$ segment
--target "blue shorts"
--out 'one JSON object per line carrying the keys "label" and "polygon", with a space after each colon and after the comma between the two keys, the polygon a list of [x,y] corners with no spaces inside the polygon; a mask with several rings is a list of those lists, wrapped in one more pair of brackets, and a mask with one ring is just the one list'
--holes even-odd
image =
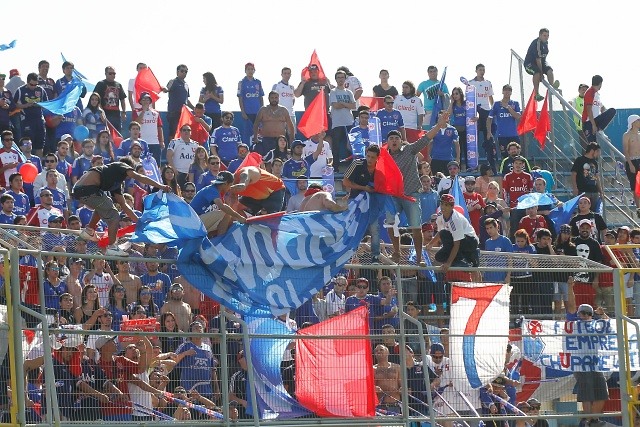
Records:
{"label": "blue shorts", "polygon": [[422,215],[421,206],[419,201],[419,197],[418,193],[412,193],[410,196],[415,198],[416,200],[412,202],[406,199],[395,197],[394,196],[393,200],[397,214],[404,212],[407,218],[408,226],[409,229],[421,229],[421,223]]}

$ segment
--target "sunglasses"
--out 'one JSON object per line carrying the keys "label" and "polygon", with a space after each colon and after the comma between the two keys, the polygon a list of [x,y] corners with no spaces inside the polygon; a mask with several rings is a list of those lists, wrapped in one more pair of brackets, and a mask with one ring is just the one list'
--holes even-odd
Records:
{"label": "sunglasses", "polygon": [[120,287],[116,287],[118,288],[115,288],[115,292],[125,292],[125,288]]}
{"label": "sunglasses", "polygon": [[45,163],[54,163],[57,161],[54,159],[45,159]]}
{"label": "sunglasses", "polygon": [[183,192],[188,193],[193,193],[196,191],[192,189],[186,189],[184,190],[183,191]]}
{"label": "sunglasses", "polygon": [[52,197],[52,194],[41,194],[40,197]]}
{"label": "sunglasses", "polygon": [[583,315],[585,315],[592,316],[593,314],[592,312],[586,311],[580,311],[579,313]]}
{"label": "sunglasses", "polygon": [[116,72],[109,72],[106,74],[111,75],[116,75]]}
{"label": "sunglasses", "polygon": [[367,289],[368,287],[368,285],[356,285],[356,288],[361,289]]}
{"label": "sunglasses", "polygon": [[210,165],[218,165],[222,162],[209,162]]}

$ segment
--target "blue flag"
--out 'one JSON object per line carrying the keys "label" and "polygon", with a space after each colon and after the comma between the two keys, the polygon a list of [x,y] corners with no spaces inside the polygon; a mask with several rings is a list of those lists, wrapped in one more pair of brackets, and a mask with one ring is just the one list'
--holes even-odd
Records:
{"label": "blue flag", "polygon": [[574,212],[577,207],[579,199],[585,194],[583,193],[569,200],[562,205],[555,208],[548,213],[548,218],[552,220],[554,225],[555,230],[559,235],[561,225],[568,224]]}
{"label": "blue flag", "polygon": [[15,47],[17,40],[13,40],[8,44],[0,44],[0,51],[2,51],[10,49]]}
{"label": "blue flag", "polygon": [[43,108],[56,115],[63,115],[73,111],[76,107],[82,92],[83,84],[78,78],[73,78],[71,82],[67,85],[62,93],[56,98],[52,100],[37,103]]}
{"label": "blue flag", "polygon": [[[95,88],[95,85],[89,82],[86,76],[85,76],[81,73],[74,67],[73,72],[73,76],[82,81],[88,92],[93,92]],[[67,60],[63,54],[61,53],[62,60],[63,62],[67,61]]]}
{"label": "blue flag", "polygon": [[[431,282],[436,283],[436,279],[435,272],[430,269],[425,269],[424,271],[426,278],[430,280]],[[424,249],[422,251],[422,258],[426,265],[426,267],[432,267],[433,265],[430,259],[428,252]],[[415,263],[417,258],[415,248],[413,248],[410,253],[409,260],[410,262]]]}
{"label": "blue flag", "polygon": [[195,287],[213,299],[241,314],[263,317],[287,313],[309,299],[349,262],[364,235],[369,223],[369,199],[365,193],[351,201],[347,210],[339,213],[319,212],[306,212],[284,215],[276,219],[257,219],[248,224],[233,224],[225,234],[209,240],[200,219],[186,202],[175,195],[154,193],[146,197],[144,213],[138,222],[132,242],[164,243],[181,248],[178,259],[178,271]]}
{"label": "blue flag", "polygon": [[[438,117],[439,112],[444,108],[444,97],[436,93],[436,97],[433,108],[431,117],[429,125],[433,127],[437,123]],[[447,67],[445,67],[438,85],[437,92],[441,91],[444,86],[447,71]]]}
{"label": "blue flag", "polygon": [[[281,370],[281,364],[284,353],[291,340],[284,338],[255,338],[250,340],[250,349],[252,360],[251,368],[254,373],[254,390],[247,390],[247,414],[253,415],[253,409],[251,403],[254,395],[256,396],[260,419],[288,419],[311,414],[285,390]],[[249,334],[266,335],[294,335],[294,331],[289,328],[282,322],[275,319],[246,317]]]}
{"label": "blue flag", "polygon": [[455,205],[461,206],[464,215],[469,221],[470,219],[467,207],[466,202],[462,193],[462,190],[458,181],[458,177],[457,176],[452,179],[453,183],[449,193],[454,196],[455,201]]}
{"label": "blue flag", "polygon": [[150,153],[147,153],[147,156],[143,158],[141,163],[144,169],[146,176],[156,181],[157,182],[162,183],[162,181],[158,166],[156,161]]}

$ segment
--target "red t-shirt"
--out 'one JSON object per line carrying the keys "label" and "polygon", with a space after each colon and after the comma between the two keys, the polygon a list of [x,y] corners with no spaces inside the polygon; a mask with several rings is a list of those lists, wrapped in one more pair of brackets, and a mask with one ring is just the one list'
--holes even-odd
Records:
{"label": "red t-shirt", "polygon": [[585,93],[584,99],[583,104],[584,102],[584,107],[582,113],[582,121],[584,122],[588,120],[588,109],[591,109],[594,102],[596,91],[593,87],[590,87]]}
{"label": "red t-shirt", "polygon": [[519,229],[523,229],[526,230],[530,237],[534,237],[536,231],[542,228],[549,228],[546,220],[542,215],[537,215],[536,218],[530,218],[528,215],[522,218],[519,223]]}
{"label": "red t-shirt", "polygon": [[474,229],[476,234],[480,235],[479,228],[479,224],[480,218],[483,213],[483,209],[477,209],[476,206],[480,206],[482,208],[486,207],[483,197],[479,193],[475,192],[471,193],[463,192],[464,197],[469,215],[470,222]]}
{"label": "red t-shirt", "polygon": [[533,189],[533,180],[530,174],[525,172],[520,173],[516,173],[512,171],[505,175],[503,182],[504,199],[509,202],[509,207],[513,209],[517,206],[518,198],[523,195],[530,193]]}

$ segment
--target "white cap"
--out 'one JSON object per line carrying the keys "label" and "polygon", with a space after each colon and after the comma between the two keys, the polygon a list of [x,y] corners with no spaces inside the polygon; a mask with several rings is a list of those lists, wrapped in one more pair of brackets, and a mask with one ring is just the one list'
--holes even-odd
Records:
{"label": "white cap", "polygon": [[628,127],[627,131],[631,130],[632,126],[634,122],[640,120],[640,115],[633,114],[628,117]]}

